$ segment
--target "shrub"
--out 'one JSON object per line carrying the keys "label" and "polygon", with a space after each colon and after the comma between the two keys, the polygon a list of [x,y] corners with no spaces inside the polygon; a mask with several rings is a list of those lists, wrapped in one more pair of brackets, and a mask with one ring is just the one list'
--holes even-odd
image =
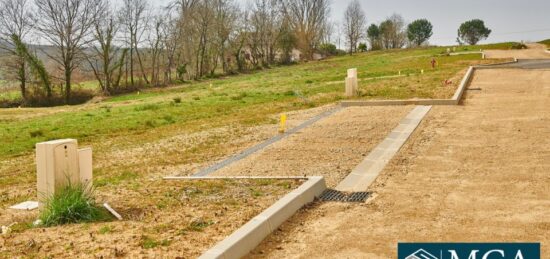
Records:
{"label": "shrub", "polygon": [[525,44],[521,43],[514,43],[511,47],[511,49],[526,49],[528,48]]}
{"label": "shrub", "polygon": [[173,98],[174,103],[181,103],[182,101],[181,97],[177,97]]}
{"label": "shrub", "polygon": [[35,107],[49,107],[61,105],[76,105],[84,103],[90,100],[94,97],[93,91],[85,89],[73,89],[71,92],[71,98],[67,103],[63,95],[54,92],[49,98],[47,94],[41,91],[28,91],[26,99],[23,104],[24,106]]}
{"label": "shrub", "polygon": [[324,43],[319,46],[319,49],[323,54],[328,55],[336,55],[337,53],[337,49],[336,45],[329,43]]}
{"label": "shrub", "polygon": [[368,48],[366,43],[360,43],[358,47],[358,50],[361,52],[366,52]]}
{"label": "shrub", "polygon": [[40,218],[45,226],[52,226],[77,223],[100,221],[110,219],[109,214],[102,208],[96,205],[93,193],[93,188],[81,184],[75,185],[69,184],[69,185],[56,192],[52,197],[47,198],[43,210],[40,215]]}

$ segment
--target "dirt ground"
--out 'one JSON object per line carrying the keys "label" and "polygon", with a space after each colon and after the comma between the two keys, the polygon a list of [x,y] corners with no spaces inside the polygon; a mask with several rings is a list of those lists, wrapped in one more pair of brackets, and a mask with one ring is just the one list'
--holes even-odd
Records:
{"label": "dirt ground", "polygon": [[398,106],[396,107],[369,107],[363,108],[353,107],[344,109],[293,135],[235,164],[218,171],[215,175],[233,176],[238,175],[267,176],[324,176],[328,186],[333,187],[346,177],[357,164],[379,143],[383,140],[386,136],[413,107]]}
{"label": "dirt ground", "polygon": [[[108,193],[115,189],[119,190],[128,188],[137,181],[146,180],[158,180],[165,176],[174,175],[190,175],[205,167],[278,134],[278,125],[274,123],[250,127],[243,125],[230,125],[219,128],[206,129],[202,131],[190,134],[186,132],[164,138],[158,141],[152,141],[144,145],[131,140],[132,136],[128,136],[129,140],[122,137],[115,140],[99,142],[94,145],[94,179],[106,183],[117,182],[116,186],[109,184],[105,186],[96,186],[99,192]],[[0,188],[0,217],[4,213],[4,209],[14,204],[36,197],[34,154],[30,154],[7,160],[0,160],[0,183],[10,188]],[[334,105],[330,105],[311,109],[288,112],[288,127],[294,127],[314,116],[334,107]],[[279,119],[274,116],[272,121]],[[28,181],[21,180],[29,177]]]}
{"label": "dirt ground", "polygon": [[550,230],[550,126],[550,70],[483,70],[477,71],[470,88],[481,88],[480,91],[468,91],[463,106],[435,106],[420,127],[396,157],[392,160],[369,190],[374,195],[364,204],[316,203],[301,211],[261,244],[249,257],[254,258],[396,258],[397,242],[542,242],[542,254],[549,254]]}
{"label": "dirt ground", "polygon": [[0,226],[16,222],[20,223],[13,226],[13,233],[9,235],[0,235],[0,258],[28,257],[33,258],[57,258],[66,257],[88,258],[92,257],[99,258],[125,257],[132,258],[151,258],[161,256],[167,258],[194,258],[227,236],[274,203],[284,195],[301,184],[302,180],[244,180],[234,181],[213,180],[209,181],[146,181],[132,190],[124,190],[105,196],[98,193],[97,201],[106,201],[124,217],[123,221],[104,222],[68,225],[60,227],[40,228],[29,228],[28,224],[37,218],[37,212],[18,212],[10,211],[0,214]]}
{"label": "dirt ground", "polygon": [[545,59],[550,58],[550,53],[544,51],[548,48],[543,44],[534,43],[525,44],[528,46],[528,49],[522,50],[483,50],[487,58],[496,59],[507,58],[511,58],[509,57],[520,59]]}

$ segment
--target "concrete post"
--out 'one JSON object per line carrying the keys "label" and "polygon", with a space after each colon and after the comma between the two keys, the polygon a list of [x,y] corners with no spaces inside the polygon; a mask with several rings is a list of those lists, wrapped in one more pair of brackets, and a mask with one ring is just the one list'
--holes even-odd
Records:
{"label": "concrete post", "polygon": [[92,148],[84,148],[78,150],[78,154],[79,170],[80,183],[81,183],[89,187],[91,187],[93,183],[92,152]]}
{"label": "concrete post", "polygon": [[347,77],[345,80],[345,93],[346,97],[352,97],[356,95],[357,94],[358,84],[357,73],[357,69],[355,68],[351,68],[353,69],[348,69],[347,73]]}
{"label": "concrete post", "polygon": [[36,145],[37,187],[38,199],[41,204],[58,190],[70,184],[87,184],[91,185],[92,177],[92,149],[86,149],[78,150],[78,145],[77,140],[71,139],[64,139],[38,143]]}

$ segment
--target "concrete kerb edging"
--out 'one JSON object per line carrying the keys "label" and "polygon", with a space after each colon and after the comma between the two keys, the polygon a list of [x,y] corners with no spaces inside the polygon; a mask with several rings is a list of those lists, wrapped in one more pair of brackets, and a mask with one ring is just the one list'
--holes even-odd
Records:
{"label": "concrete kerb edging", "polygon": [[359,100],[343,101],[340,103],[342,107],[369,106],[385,106],[408,105],[438,106],[441,105],[458,105],[460,102],[476,70],[481,69],[493,69],[493,66],[516,63],[519,61],[515,58],[514,61],[486,65],[470,66],[467,71],[455,93],[451,99],[420,99],[398,100],[381,100],[363,101]]}
{"label": "concrete kerb edging", "polygon": [[249,221],[247,223],[210,249],[203,253],[199,258],[206,259],[219,258],[223,259],[234,258],[240,258],[246,255],[260,244],[263,240],[300,209],[307,204],[312,202],[324,192],[327,188],[324,178],[320,176],[306,177],[252,177],[241,176],[237,177],[165,177],[164,180],[188,180],[223,179],[309,179],[296,189],[277,201],[277,202]]}
{"label": "concrete kerb edging", "polygon": [[392,130],[388,136],[368,154],[362,162],[354,168],[350,174],[342,181],[337,186],[335,189],[339,191],[350,192],[362,192],[366,191],[373,181],[374,182],[379,175],[407,141],[431,109],[433,106],[417,106],[404,118],[400,122],[398,126]]}

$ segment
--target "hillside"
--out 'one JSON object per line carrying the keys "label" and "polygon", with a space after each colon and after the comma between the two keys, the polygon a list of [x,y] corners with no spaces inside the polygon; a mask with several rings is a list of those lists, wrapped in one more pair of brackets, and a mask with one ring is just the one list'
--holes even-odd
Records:
{"label": "hillside", "polygon": [[[236,137],[246,136],[247,132],[274,127],[277,122],[277,114],[326,105],[342,99],[344,90],[343,80],[348,68],[357,67],[359,72],[361,99],[441,98],[450,96],[458,83],[463,72],[469,65],[496,60],[481,60],[481,55],[475,54],[452,56],[440,56],[446,48],[383,51],[331,58],[327,60],[285,67],[277,67],[259,72],[181,85],[176,87],[153,89],[143,92],[96,100],[86,105],[40,108],[0,109],[0,175],[2,185],[18,184],[32,184],[35,174],[31,161],[35,143],[58,138],[76,138],[80,144],[94,146],[96,177],[100,181],[132,172],[133,178],[148,177],[147,172],[210,161],[231,151],[235,146],[227,143]],[[149,154],[142,151],[144,146],[152,147],[156,156],[165,158],[148,161]],[[404,77],[366,80],[373,77],[397,75],[400,71]],[[112,156],[124,155],[129,161],[110,161]],[[429,62],[435,57],[438,62],[437,68],[432,70]],[[507,48],[507,44],[482,47],[487,48]],[[453,78],[453,85],[447,85],[442,82]],[[459,50],[472,50],[472,47]]]}

